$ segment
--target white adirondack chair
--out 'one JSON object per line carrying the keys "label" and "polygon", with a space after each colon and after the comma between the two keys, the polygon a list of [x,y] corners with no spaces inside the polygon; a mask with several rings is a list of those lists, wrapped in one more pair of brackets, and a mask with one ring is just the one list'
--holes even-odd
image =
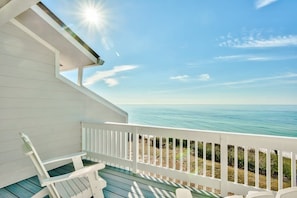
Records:
{"label": "white adirondack chair", "polygon": [[277,192],[276,197],[277,198],[296,198],[297,196],[297,187],[291,187],[283,189],[282,189]]}
{"label": "white adirondack chair", "polygon": [[274,198],[274,194],[272,192],[262,191],[249,191],[246,197],[247,198]]}
{"label": "white adirondack chair", "polygon": [[[44,161],[41,160],[33,145],[28,136],[21,132],[21,137],[24,142],[24,146],[25,154],[30,157],[38,173],[38,176],[41,186],[45,187],[40,191],[33,196],[33,198],[43,197],[47,195],[53,198],[80,197],[84,198],[87,197],[102,198],[104,197],[102,189],[106,186],[106,181],[98,176],[98,170],[105,168],[105,165],[102,163],[84,167],[82,162],[81,157],[87,154],[83,153],[83,152],[60,157]],[[49,176],[48,172],[44,166],[51,163],[72,159],[75,171],[67,174],[51,177]]]}
{"label": "white adirondack chair", "polygon": [[192,194],[191,194],[190,190],[182,188],[178,188],[177,190],[176,188],[176,198],[192,198]]}

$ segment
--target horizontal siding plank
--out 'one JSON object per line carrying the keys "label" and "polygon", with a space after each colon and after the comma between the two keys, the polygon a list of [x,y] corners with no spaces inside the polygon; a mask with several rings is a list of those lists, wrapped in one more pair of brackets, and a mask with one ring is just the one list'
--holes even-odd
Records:
{"label": "horizontal siding plank", "polygon": [[[36,71],[53,74],[54,72],[54,68],[52,67],[54,64],[55,57],[54,54],[47,56],[51,57],[51,62],[46,64],[47,63],[44,63],[27,59],[20,58],[12,55],[2,54],[0,52],[0,64],[1,68],[8,67],[4,69],[6,69],[10,67],[14,68],[15,70],[17,69],[19,70],[26,69],[30,71]],[[7,73],[7,75],[16,75],[13,73]],[[0,73],[5,74],[3,71]],[[20,64],[15,64],[18,63]]]}
{"label": "horizontal siding plank", "polygon": [[14,55],[18,57],[22,57],[24,59],[28,59],[40,61],[46,63],[51,63],[52,59],[50,58],[49,54],[53,54],[53,52],[49,50],[44,46],[40,43],[35,41],[33,38],[28,35],[23,33],[20,29],[11,24],[7,24],[2,27],[1,26],[0,35],[0,42],[2,46],[0,49],[0,54]]}

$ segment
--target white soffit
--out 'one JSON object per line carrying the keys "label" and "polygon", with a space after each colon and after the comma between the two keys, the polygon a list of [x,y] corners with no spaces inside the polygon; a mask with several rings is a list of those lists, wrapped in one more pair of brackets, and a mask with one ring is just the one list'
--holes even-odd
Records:
{"label": "white soffit", "polygon": [[55,20],[61,21],[50,11],[46,7],[42,8],[36,4],[35,6],[16,17],[17,20],[47,42],[57,49],[60,53],[60,70],[69,70],[88,65],[96,64],[100,56],[95,52],[76,35],[70,29],[65,26],[64,27],[59,24]]}
{"label": "white soffit", "polygon": [[0,8],[1,8],[9,2],[11,0],[0,0]]}
{"label": "white soffit", "polygon": [[28,9],[32,6],[39,2],[41,0],[0,0],[0,26],[6,23],[10,20],[17,16],[21,13]]}

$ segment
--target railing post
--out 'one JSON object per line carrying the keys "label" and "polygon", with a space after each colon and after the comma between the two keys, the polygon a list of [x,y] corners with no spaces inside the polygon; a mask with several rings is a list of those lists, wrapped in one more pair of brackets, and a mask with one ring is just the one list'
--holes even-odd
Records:
{"label": "railing post", "polygon": [[220,142],[221,140],[221,147],[220,151],[221,159],[220,167],[221,173],[221,195],[224,196],[222,197],[227,196],[228,192],[227,186],[228,178],[228,152],[227,137],[225,135],[221,135]]}
{"label": "railing post", "polygon": [[133,132],[132,137],[132,146],[133,150],[132,155],[133,166],[132,170],[135,174],[137,171],[137,167],[139,151],[138,145],[139,137],[139,128],[137,127],[134,128],[136,129],[131,132]]}

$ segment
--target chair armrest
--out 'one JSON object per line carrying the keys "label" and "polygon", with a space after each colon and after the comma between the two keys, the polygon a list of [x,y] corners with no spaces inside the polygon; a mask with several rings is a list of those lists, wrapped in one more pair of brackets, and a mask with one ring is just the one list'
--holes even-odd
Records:
{"label": "chair armrest", "polygon": [[82,177],[92,172],[100,170],[105,168],[105,164],[101,163],[97,164],[96,164],[89,166],[87,166],[73,172],[66,174],[61,175],[48,178],[44,179],[41,180],[41,186],[43,187],[48,185],[51,184],[60,182],[75,178],[80,177]]}
{"label": "chair armrest", "polygon": [[48,164],[57,162],[71,159],[84,156],[87,154],[84,152],[77,152],[79,153],[75,153],[71,154],[58,157],[49,159],[47,160],[42,161],[43,164],[46,165]]}

